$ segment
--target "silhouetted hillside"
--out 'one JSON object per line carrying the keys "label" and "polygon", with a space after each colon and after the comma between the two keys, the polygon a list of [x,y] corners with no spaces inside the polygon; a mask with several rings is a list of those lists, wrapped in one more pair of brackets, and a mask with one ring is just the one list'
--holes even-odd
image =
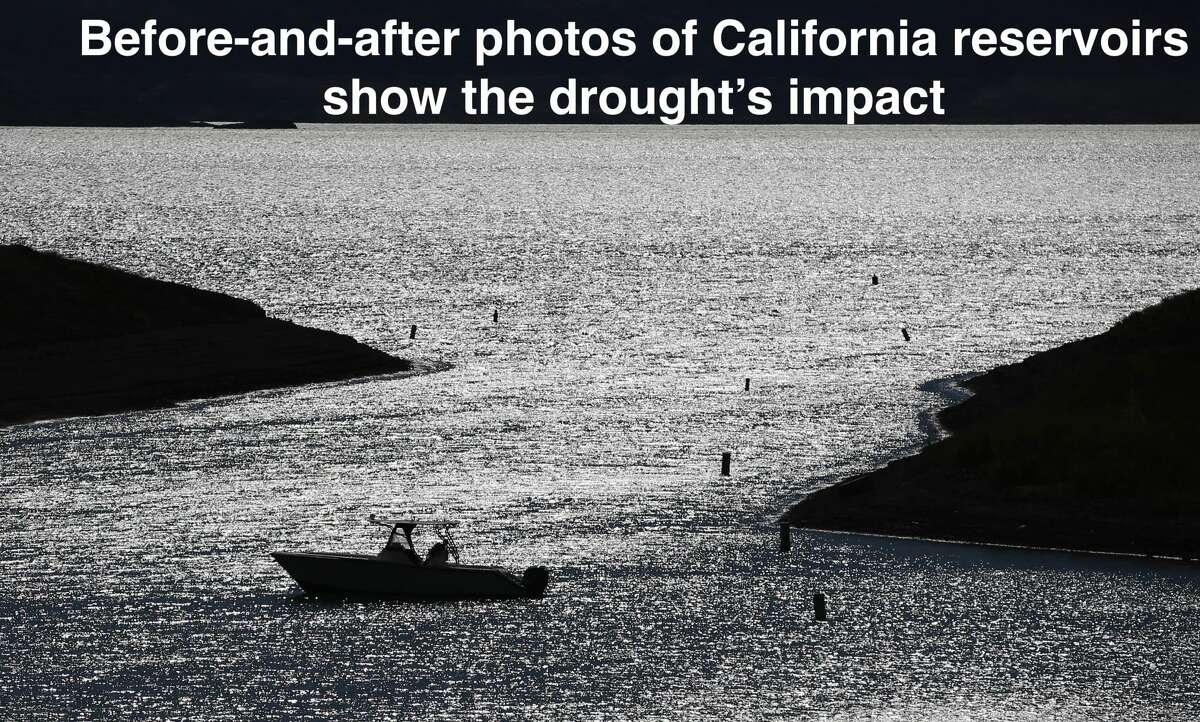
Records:
{"label": "silhouetted hillside", "polygon": [[246,392],[253,390],[410,370],[410,363],[363,345],[346,336],[268,318],[260,307],[250,302],[173,283],[168,283],[15,245],[0,246],[0,373],[7,380],[0,391],[0,424],[66,416],[100,414],[165,405],[182,400]]}
{"label": "silhouetted hillside", "polygon": [[951,436],[913,457],[892,463],[884,469],[812,495],[791,510],[790,516],[799,526],[966,540],[1196,557],[1200,554],[1200,481],[1196,462],[1200,441],[1200,373],[1200,291],[1193,291],[1129,316],[1104,334],[1069,344],[979,376],[967,384],[976,395],[940,415]]}

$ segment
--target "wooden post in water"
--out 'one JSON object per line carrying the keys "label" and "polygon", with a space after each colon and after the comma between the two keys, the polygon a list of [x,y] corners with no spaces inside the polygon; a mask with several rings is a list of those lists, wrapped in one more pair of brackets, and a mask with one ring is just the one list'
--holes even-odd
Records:
{"label": "wooden post in water", "polygon": [[780,551],[784,553],[790,552],[792,547],[791,534],[791,525],[787,522],[780,522]]}
{"label": "wooden post in water", "polygon": [[745,382],[745,391],[750,391],[751,385],[751,379],[746,377]]}
{"label": "wooden post in water", "polygon": [[823,622],[827,620],[827,605],[826,596],[822,593],[817,593],[813,595],[814,613],[814,617],[815,621]]}
{"label": "wooden post in water", "polygon": [[415,339],[417,335],[417,325],[413,324],[410,328],[410,339]]}
{"label": "wooden post in water", "polygon": [[903,337],[906,342],[911,342],[911,337],[908,329],[906,327],[902,329],[902,333]]}
{"label": "wooden post in water", "polygon": [[731,462],[732,454],[729,452],[724,452],[722,456],[721,472],[721,476],[728,477],[731,475]]}

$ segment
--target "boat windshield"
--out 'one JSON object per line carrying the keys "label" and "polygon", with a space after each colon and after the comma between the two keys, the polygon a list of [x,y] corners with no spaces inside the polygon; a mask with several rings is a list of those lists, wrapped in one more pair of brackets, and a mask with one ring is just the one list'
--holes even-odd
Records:
{"label": "boat windshield", "polygon": [[411,527],[407,528],[401,525],[395,525],[392,529],[385,548],[392,549],[414,549],[411,533]]}

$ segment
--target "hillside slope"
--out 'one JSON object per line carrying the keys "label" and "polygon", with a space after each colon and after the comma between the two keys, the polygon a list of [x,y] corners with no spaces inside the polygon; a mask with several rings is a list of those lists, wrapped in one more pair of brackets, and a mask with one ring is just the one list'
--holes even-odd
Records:
{"label": "hillside slope", "polygon": [[1200,556],[1200,473],[1196,461],[1200,446],[1200,291],[1191,291],[1134,314],[1101,335],[1071,343],[976,377],[966,384],[976,395],[940,414],[951,436],[918,454],[809,496],[790,510],[787,517],[798,526],[972,541],[1189,557]]}
{"label": "hillside slope", "polygon": [[126,272],[13,245],[0,246],[0,375],[8,381],[0,387],[0,425],[67,416],[103,414],[167,405],[183,400],[411,370],[411,363],[358,343],[347,336],[268,318],[261,308],[250,302],[173,283],[157,281]]}

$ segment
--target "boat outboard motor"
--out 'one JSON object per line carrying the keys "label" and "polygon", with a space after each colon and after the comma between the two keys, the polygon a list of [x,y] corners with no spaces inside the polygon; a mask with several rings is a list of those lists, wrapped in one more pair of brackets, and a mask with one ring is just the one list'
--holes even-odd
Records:
{"label": "boat outboard motor", "polygon": [[523,584],[531,597],[542,597],[548,585],[549,579],[549,570],[543,566],[533,566],[526,569],[523,576]]}

